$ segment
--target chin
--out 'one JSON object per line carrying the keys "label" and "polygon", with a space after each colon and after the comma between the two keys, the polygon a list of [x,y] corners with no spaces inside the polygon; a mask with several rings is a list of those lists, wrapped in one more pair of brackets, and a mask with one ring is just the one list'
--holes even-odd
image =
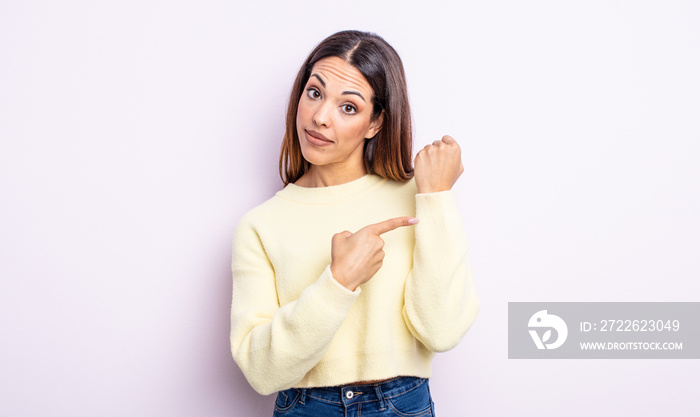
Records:
{"label": "chin", "polygon": [[328,163],[330,158],[325,155],[321,155],[325,152],[319,150],[311,149],[305,149],[302,146],[301,152],[304,159],[305,160],[312,165],[324,165]]}

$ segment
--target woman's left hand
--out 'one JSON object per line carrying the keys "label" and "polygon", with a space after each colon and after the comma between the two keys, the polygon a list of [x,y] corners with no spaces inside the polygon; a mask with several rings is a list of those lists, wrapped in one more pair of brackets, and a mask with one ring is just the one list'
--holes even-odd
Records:
{"label": "woman's left hand", "polygon": [[418,193],[429,193],[450,190],[464,170],[461,159],[461,151],[457,142],[451,136],[443,136],[442,140],[436,140],[430,145],[428,145],[417,154],[414,162],[415,166],[415,181],[418,189]]}

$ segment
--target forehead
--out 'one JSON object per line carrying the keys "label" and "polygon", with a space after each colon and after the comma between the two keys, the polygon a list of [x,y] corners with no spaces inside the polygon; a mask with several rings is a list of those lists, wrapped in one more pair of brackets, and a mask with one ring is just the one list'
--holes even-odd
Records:
{"label": "forehead", "polygon": [[372,89],[368,82],[359,70],[342,59],[338,57],[329,57],[320,60],[314,64],[311,74],[319,75],[323,80],[328,88],[336,88],[344,90],[356,90],[366,94],[371,95]]}

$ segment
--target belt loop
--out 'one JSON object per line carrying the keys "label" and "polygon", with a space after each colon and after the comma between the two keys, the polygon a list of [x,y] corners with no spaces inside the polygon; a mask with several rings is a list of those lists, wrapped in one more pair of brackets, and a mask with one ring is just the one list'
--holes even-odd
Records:
{"label": "belt loop", "polygon": [[301,391],[300,401],[299,399],[300,404],[305,405],[306,393],[306,388],[302,388]]}
{"label": "belt loop", "polygon": [[376,384],[374,387],[375,393],[377,397],[379,404],[378,403],[379,409],[379,411],[383,411],[387,408],[384,401],[384,397],[380,387],[380,384]]}

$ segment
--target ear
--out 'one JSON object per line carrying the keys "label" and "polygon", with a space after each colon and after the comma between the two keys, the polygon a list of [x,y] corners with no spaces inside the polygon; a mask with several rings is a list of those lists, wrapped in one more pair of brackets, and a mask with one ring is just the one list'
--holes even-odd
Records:
{"label": "ear", "polygon": [[382,111],[378,117],[372,122],[371,122],[370,126],[366,135],[366,139],[370,139],[374,137],[377,133],[379,133],[382,127],[383,123],[384,116],[384,112],[382,109]]}

